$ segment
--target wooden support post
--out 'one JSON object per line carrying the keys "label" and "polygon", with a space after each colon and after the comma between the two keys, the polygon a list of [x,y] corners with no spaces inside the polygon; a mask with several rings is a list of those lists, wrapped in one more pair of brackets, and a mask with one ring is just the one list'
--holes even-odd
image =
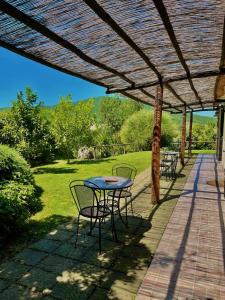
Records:
{"label": "wooden support post", "polygon": [[190,112],[190,116],[189,127],[189,141],[188,150],[188,154],[189,158],[191,157],[191,153],[192,139],[192,130],[193,116],[193,112]]}
{"label": "wooden support post", "polygon": [[181,164],[183,167],[185,163],[184,162],[185,149],[186,143],[186,107],[184,107],[182,115],[182,132],[181,141],[180,154],[180,158]]}
{"label": "wooden support post", "polygon": [[160,202],[160,151],[161,129],[162,107],[163,89],[162,85],[158,85],[157,87],[156,94],[154,110],[154,125],[153,129],[152,150],[152,174],[151,172],[152,178],[152,203],[155,204]]}

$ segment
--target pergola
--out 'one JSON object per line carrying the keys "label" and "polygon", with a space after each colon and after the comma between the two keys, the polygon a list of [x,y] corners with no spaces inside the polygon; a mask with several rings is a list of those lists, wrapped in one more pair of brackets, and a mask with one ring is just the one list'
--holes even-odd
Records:
{"label": "pergola", "polygon": [[183,113],[181,152],[181,161],[184,165],[184,154],[186,134],[186,113],[191,112],[191,124],[193,111],[198,111],[210,109],[217,109],[224,95],[225,75],[225,35],[224,24],[225,0],[125,0],[50,0],[12,0],[6,1],[0,0],[0,46],[4,47],[28,58],[71,75],[76,76],[106,88],[108,93],[117,93],[155,107],[155,124],[153,133],[152,156],[152,183],[153,201],[159,202],[160,150],[160,138],[162,110],[177,113]]}

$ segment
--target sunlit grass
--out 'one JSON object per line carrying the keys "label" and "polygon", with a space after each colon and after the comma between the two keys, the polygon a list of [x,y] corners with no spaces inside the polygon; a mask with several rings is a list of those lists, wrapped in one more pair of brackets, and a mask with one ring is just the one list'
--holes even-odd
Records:
{"label": "sunlit grass", "polygon": [[130,153],[98,160],[81,161],[77,160],[72,161],[69,165],[65,160],[59,160],[54,163],[39,167],[33,169],[36,183],[38,187],[42,190],[41,199],[44,205],[44,209],[32,218],[39,220],[43,219],[52,215],[71,216],[76,215],[76,209],[69,191],[69,183],[73,180],[85,179],[94,176],[110,175],[113,165],[121,163],[126,163],[134,165],[139,173],[150,166],[151,158],[151,152],[146,151],[144,152],[140,152]]}

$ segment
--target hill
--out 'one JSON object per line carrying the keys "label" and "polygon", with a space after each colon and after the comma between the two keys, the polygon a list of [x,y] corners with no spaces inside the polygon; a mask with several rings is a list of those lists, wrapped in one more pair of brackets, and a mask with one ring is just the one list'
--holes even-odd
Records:
{"label": "hill", "polygon": [[[207,116],[202,116],[197,113],[195,113],[193,119],[193,123],[204,124],[211,122],[216,122],[216,118]],[[79,101],[87,101],[91,99],[94,101],[94,113],[98,114],[98,113],[100,109],[100,104],[102,100],[106,98],[110,98],[110,96],[101,96],[99,97],[95,97],[82,100]],[[47,118],[47,119],[51,118],[51,112],[54,106],[44,106],[42,109],[42,113],[43,117]],[[178,127],[179,125],[180,127],[182,118],[181,114],[171,114],[171,116],[174,122]],[[0,115],[6,113],[10,108],[8,107],[6,108],[0,108]],[[150,110],[154,109],[151,106],[147,105],[143,105],[144,108]],[[189,120],[189,114],[187,114],[187,123]]]}

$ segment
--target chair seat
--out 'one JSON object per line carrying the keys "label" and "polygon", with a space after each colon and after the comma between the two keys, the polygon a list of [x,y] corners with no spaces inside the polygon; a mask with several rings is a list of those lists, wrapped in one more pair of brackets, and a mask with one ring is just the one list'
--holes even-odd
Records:
{"label": "chair seat", "polygon": [[102,218],[107,217],[110,213],[111,215],[110,209],[108,207],[98,206],[89,206],[84,208],[83,207],[80,211],[80,214],[85,217],[90,218]]}
{"label": "chair seat", "polygon": [[113,191],[109,191],[107,195],[111,197],[118,198],[125,198],[133,196],[131,195],[133,194],[129,191],[124,190],[120,191],[119,190],[115,192]]}

